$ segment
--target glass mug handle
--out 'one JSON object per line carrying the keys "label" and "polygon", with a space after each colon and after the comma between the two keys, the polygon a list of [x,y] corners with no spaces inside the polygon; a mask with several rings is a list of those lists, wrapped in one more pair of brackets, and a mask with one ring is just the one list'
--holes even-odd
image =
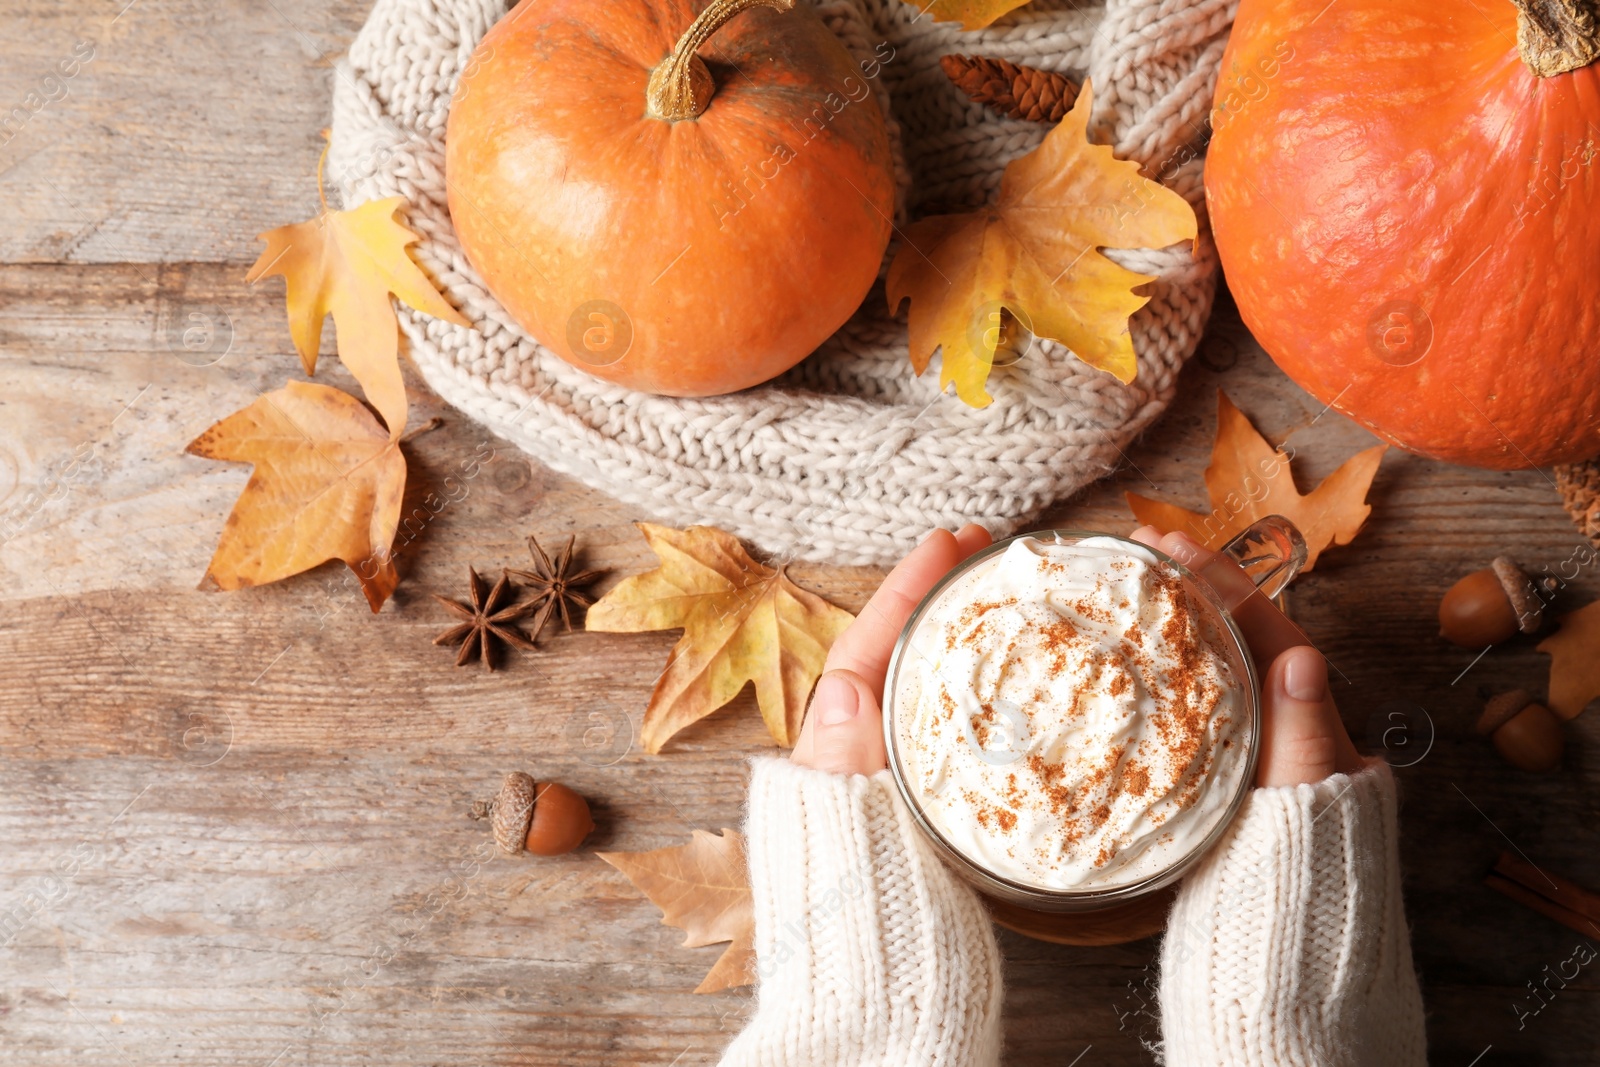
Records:
{"label": "glass mug handle", "polygon": [[1308,550],[1303,535],[1291,521],[1281,515],[1270,515],[1254,522],[1220,548],[1220,552],[1234,560],[1268,599],[1275,598],[1303,568],[1308,556]]}

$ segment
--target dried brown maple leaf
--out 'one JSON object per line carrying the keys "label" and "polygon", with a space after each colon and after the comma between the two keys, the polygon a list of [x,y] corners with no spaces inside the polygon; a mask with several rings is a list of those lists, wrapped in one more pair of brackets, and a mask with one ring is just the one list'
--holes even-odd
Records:
{"label": "dried brown maple leaf", "polygon": [[1594,698],[1600,697],[1600,601],[1596,601],[1560,617],[1558,629],[1538,644],[1537,649],[1551,656],[1547,705],[1565,719],[1575,718]]}
{"label": "dried brown maple leaf", "polygon": [[681,530],[639,522],[639,528],[662,563],[657,569],[625,580],[587,610],[586,629],[598,632],[638,632],[680,628],[684,631],[654,689],[641,732],[645,749],[656,754],[674,734],[732,700],[748,682],[754,682],[758,704],[772,737],[781,745],[790,746],[797,739],[807,697],[824,665],[829,647],[854,617],[793,583],[781,571],[753,561],[735,536],[706,525]]}
{"label": "dried brown maple leaf", "polygon": [[925,371],[936,348],[942,350],[941,389],[953,382],[962,402],[984,408],[993,400],[985,388],[1009,314],[1035,336],[1063,343],[1078,359],[1127,383],[1135,377],[1137,366],[1128,319],[1151,299],[1132,290],[1155,278],[1122,267],[1100,252],[1101,248],[1162,248],[1197,237],[1197,221],[1193,209],[1180,195],[1142,176],[1136,162],[1115,159],[1111,147],[1089,143],[1086,135],[1093,94],[1086,82],[1074,106],[1034,151],[1011,162],[1005,169],[997,202],[973,213],[929,217],[910,226],[887,274],[885,286],[891,312],[909,299],[909,353],[916,374]]}
{"label": "dried brown maple leaf", "polygon": [[[286,303],[291,335],[308,376],[315,371],[324,319],[331,313],[335,321],[338,354],[392,432],[400,433],[407,419],[407,399],[398,360],[398,325],[389,295],[396,296],[416,310],[465,327],[471,324],[442,297],[406,251],[419,237],[393,217],[407,203],[404,197],[392,197],[333,212],[323,198],[323,213],[310,221],[283,226],[259,235],[268,245],[245,277],[249,284],[271,275],[282,275],[286,282]],[[321,162],[317,181],[322,196]]]}
{"label": "dried brown maple leaf", "polygon": [[338,558],[354,571],[374,613],[394,590],[398,579],[390,552],[398,521],[407,468],[397,441],[357,399],[333,387],[292,381],[213,425],[188,445],[185,451],[206,458],[251,463],[255,468],[225,524],[206,576],[228,590],[273,582]]}
{"label": "dried brown maple leaf", "polygon": [[731,942],[694,993],[709,993],[752,983],[754,916],[742,834],[725,828],[719,836],[703,830],[694,830],[689,844],[650,851],[597,853],[600,858],[620,871],[662,911],[662,922],[685,931],[684,947],[698,947],[723,942]]}
{"label": "dried brown maple leaf", "polygon": [[1269,515],[1282,515],[1294,523],[1304,536],[1309,554],[1304,569],[1310,572],[1325,547],[1350,543],[1372,511],[1364,499],[1388,446],[1378,445],[1352,456],[1308,494],[1302,495],[1294,484],[1289,454],[1268,444],[1230,399],[1218,390],[1218,426],[1211,462],[1203,474],[1213,510],[1206,515],[1132,493],[1125,494],[1137,521],[1168,531],[1183,531],[1209,548],[1219,548],[1252,522]]}

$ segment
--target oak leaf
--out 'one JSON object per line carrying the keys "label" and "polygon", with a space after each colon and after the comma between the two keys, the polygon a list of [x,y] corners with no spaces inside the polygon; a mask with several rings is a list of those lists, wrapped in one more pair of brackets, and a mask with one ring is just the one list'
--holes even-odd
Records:
{"label": "oak leaf", "polygon": [[1203,474],[1213,511],[1203,515],[1175,505],[1127,493],[1127,500],[1138,521],[1168,531],[1183,531],[1210,549],[1219,548],[1250,524],[1269,515],[1283,515],[1295,524],[1306,540],[1308,555],[1303,571],[1311,571],[1324,548],[1350,543],[1372,511],[1365,498],[1387,446],[1379,445],[1353,455],[1308,494],[1302,495],[1296,487],[1290,467],[1291,451],[1270,446],[1232,401],[1219,389],[1217,431],[1210,464]]}
{"label": "oak leaf", "polygon": [[696,829],[687,845],[642,852],[599,852],[597,856],[620,871],[662,911],[662,923],[685,930],[684,947],[698,947],[724,942],[730,943],[694,993],[710,993],[751,983],[754,958],[754,915],[742,834],[727,828],[719,835]]}
{"label": "oak leaf", "polygon": [[1115,159],[1112,149],[1086,140],[1092,88],[1086,82],[1074,106],[1035,151],[1007,165],[996,204],[974,213],[930,217],[910,226],[887,274],[886,289],[891,312],[909,300],[909,348],[914,371],[924,373],[936,348],[942,349],[941,390],[954,381],[959,399],[976,408],[992,402],[985,386],[1006,328],[1001,309],[1035,336],[1059,341],[1085,363],[1129,383],[1138,369],[1127,320],[1150,299],[1132,290],[1155,278],[1123,268],[1102,254],[1100,248],[1162,248],[1197,236],[1195,211],[1181,196],[1140,175],[1137,163]]}
{"label": "oak leaf", "polygon": [[641,522],[638,526],[661,562],[657,569],[626,579],[587,610],[586,629],[599,632],[638,632],[680,628],[684,630],[652,694],[641,732],[645,749],[656,754],[674,734],[729,702],[752,680],[761,713],[774,740],[787,747],[795,743],[810,690],[822,671],[829,647],[854,617],[791,582],[782,571],[754,561],[734,536],[710,526],[691,526],[686,531]]}
{"label": "oak leaf", "polygon": [[1551,656],[1547,705],[1565,719],[1575,718],[1595,698],[1600,696],[1600,600],[1559,617],[1559,629],[1538,644],[1536,649]]}
{"label": "oak leaf", "polygon": [[248,283],[274,274],[285,277],[287,312],[293,340],[308,376],[315,371],[324,318],[333,314],[338,354],[393,433],[403,430],[407,413],[406,395],[398,360],[398,325],[390,299],[391,293],[418,311],[462,326],[471,325],[438,292],[405,251],[420,238],[393,216],[407,201],[399,196],[366,203],[347,211],[326,210],[313,220],[280,227],[259,235],[268,244],[246,277]]}
{"label": "oak leaf", "polygon": [[398,577],[389,553],[399,520],[407,467],[397,441],[355,397],[326,385],[290,382],[213,425],[188,445],[185,451],[206,458],[254,464],[254,471],[226,521],[206,576],[226,590],[270,583],[338,558],[353,570],[374,613],[394,590]]}

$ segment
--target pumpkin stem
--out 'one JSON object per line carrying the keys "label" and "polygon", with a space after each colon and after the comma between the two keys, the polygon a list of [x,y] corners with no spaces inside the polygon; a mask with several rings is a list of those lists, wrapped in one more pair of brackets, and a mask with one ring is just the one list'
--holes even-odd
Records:
{"label": "pumpkin stem", "polygon": [[647,108],[650,115],[668,121],[693,119],[705,111],[715,91],[714,82],[706,65],[697,55],[698,51],[724,24],[745,10],[756,7],[767,7],[782,11],[792,10],[795,0],[712,0],[679,39],[672,52],[652,73],[647,90]]}
{"label": "pumpkin stem", "polygon": [[1518,47],[1525,64],[1537,77],[1549,77],[1581,68],[1600,58],[1600,0],[1513,0],[1519,10],[1518,27]]}

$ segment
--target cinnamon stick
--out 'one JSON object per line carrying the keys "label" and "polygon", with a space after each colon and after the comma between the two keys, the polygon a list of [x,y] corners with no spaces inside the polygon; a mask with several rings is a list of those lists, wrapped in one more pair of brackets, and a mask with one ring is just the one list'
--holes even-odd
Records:
{"label": "cinnamon stick", "polygon": [[1556,874],[1537,867],[1526,860],[1507,852],[1502,852],[1495,864],[1495,872],[1571,910],[1600,922],[1600,895]]}
{"label": "cinnamon stick", "polygon": [[1600,937],[1600,923],[1581,914],[1573,911],[1528,890],[1518,883],[1492,873],[1485,878],[1485,884],[1513,900],[1553,920],[1590,937]]}

